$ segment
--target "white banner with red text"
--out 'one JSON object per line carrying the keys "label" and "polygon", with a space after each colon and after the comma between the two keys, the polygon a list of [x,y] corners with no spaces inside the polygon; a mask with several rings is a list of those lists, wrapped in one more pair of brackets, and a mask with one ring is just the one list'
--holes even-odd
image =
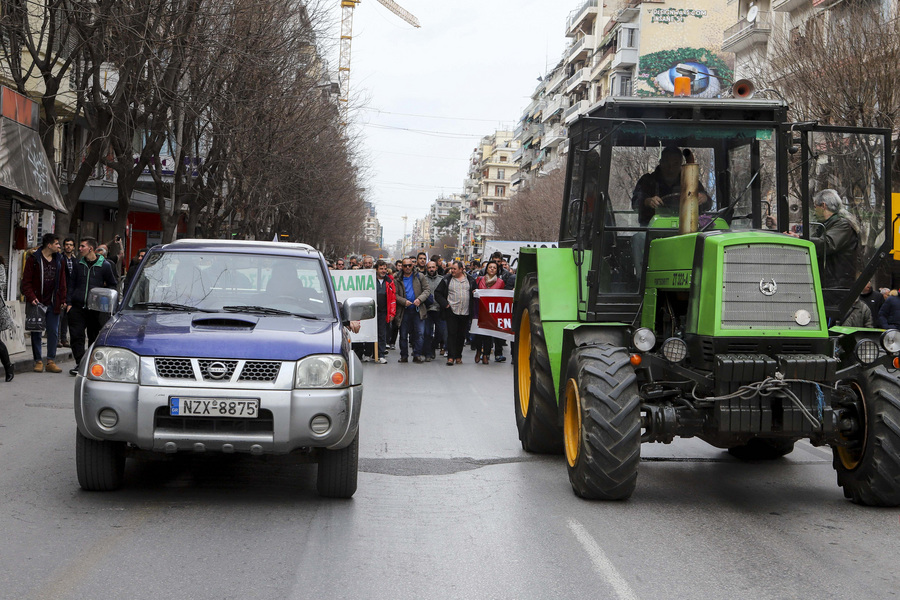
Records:
{"label": "white banner with red text", "polygon": [[485,289],[479,289],[474,292],[475,300],[478,305],[477,319],[473,319],[470,330],[471,334],[485,335],[502,339],[510,342],[514,340],[514,335],[512,330],[513,290]]}

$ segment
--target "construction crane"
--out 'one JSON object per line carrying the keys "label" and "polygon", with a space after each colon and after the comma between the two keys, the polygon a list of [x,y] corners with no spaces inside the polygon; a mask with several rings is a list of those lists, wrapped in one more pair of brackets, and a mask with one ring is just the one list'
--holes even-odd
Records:
{"label": "construction crane", "polygon": [[[342,104],[342,111],[345,115],[349,102],[349,81],[351,50],[353,10],[362,0],[340,0],[342,12],[339,64],[339,100]],[[376,0],[381,4],[407,22],[417,28],[421,27],[418,19],[392,0]]]}

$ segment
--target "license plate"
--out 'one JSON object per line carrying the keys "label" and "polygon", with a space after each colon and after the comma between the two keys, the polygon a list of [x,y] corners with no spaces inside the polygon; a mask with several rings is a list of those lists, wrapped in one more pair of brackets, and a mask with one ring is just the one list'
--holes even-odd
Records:
{"label": "license plate", "polygon": [[170,416],[191,417],[218,417],[241,418],[257,418],[259,410],[259,399],[235,399],[186,397],[169,397]]}

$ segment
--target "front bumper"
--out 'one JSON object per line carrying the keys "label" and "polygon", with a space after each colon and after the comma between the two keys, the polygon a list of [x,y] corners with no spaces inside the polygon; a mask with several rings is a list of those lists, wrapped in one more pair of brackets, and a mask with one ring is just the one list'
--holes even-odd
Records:
{"label": "front bumper", "polygon": [[[118,383],[88,379],[79,373],[75,387],[75,413],[78,430],[91,439],[127,442],[141,449],[169,453],[183,451],[199,452],[208,451],[238,452],[256,454],[286,454],[300,448],[317,448],[340,449],[350,444],[357,434],[362,398],[362,385],[326,390],[292,389],[266,389],[159,386]],[[238,398],[259,398],[261,416],[257,419],[225,419],[213,417],[169,417],[169,400],[171,396],[231,399]],[[116,411],[119,420],[114,427],[106,428],[99,423],[98,415],[106,407]],[[317,415],[326,415],[332,424],[323,434],[315,434],[310,427],[311,420]]]}

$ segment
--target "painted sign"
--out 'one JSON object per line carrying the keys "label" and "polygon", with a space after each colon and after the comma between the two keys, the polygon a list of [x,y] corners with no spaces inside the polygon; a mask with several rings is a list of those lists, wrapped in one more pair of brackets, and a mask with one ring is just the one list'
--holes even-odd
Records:
{"label": "painted sign", "polygon": [[[330,272],[336,295],[339,302],[352,297],[364,297],[376,300],[376,287],[375,282],[376,272],[373,268],[368,270],[335,270]],[[351,341],[355,343],[360,342],[377,342],[377,323],[377,319],[369,319],[361,321],[360,332],[351,334]]]}
{"label": "painted sign", "polygon": [[512,329],[513,299],[514,290],[484,289],[475,290],[474,295],[478,304],[477,319],[473,320],[470,330],[472,334],[485,335],[511,341],[515,340]]}

